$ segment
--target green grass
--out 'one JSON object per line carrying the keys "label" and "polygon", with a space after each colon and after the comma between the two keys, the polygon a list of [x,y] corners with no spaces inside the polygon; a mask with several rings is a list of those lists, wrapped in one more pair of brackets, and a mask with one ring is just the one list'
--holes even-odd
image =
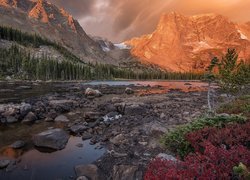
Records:
{"label": "green grass", "polygon": [[222,106],[217,110],[218,113],[222,113],[235,114],[241,114],[249,118],[250,118],[250,95],[246,95],[242,96],[229,103]]}

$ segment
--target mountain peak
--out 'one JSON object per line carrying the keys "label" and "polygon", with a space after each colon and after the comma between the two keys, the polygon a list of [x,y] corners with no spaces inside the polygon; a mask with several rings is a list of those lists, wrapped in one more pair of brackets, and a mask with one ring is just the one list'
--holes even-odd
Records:
{"label": "mountain peak", "polygon": [[231,21],[226,17],[214,13],[197,15],[186,16],[176,12],[169,13],[166,13],[162,15],[155,31],[151,34],[130,40],[125,43],[133,47],[131,51],[133,55],[144,61],[162,66],[164,68],[174,71],[194,71],[203,69],[210,61],[215,56],[220,56],[229,48],[237,49],[239,53],[239,57],[245,59],[250,57],[250,43],[249,39],[250,35],[250,29],[248,25],[243,26],[239,26],[235,23]]}

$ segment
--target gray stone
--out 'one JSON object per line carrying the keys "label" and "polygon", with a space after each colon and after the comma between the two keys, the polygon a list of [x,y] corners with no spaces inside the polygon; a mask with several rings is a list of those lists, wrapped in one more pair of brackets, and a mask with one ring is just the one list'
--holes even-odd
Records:
{"label": "gray stone", "polygon": [[18,122],[18,119],[17,118],[12,116],[8,116],[7,118],[6,116],[6,122],[12,124],[10,123],[14,123]]}
{"label": "gray stone", "polygon": [[149,122],[151,123],[144,124],[143,129],[147,135],[155,134],[156,133],[163,134],[167,132],[167,128],[165,128],[163,124],[159,122],[155,121],[153,122]]}
{"label": "gray stone", "polygon": [[100,171],[96,165],[90,164],[88,165],[79,165],[75,167],[75,171],[77,175],[77,177],[85,176],[87,178],[93,180],[101,180],[102,178],[101,173],[100,175]]}
{"label": "gray stone", "polygon": [[9,76],[8,76],[4,79],[7,81],[9,81],[13,79]]}
{"label": "gray stone", "polygon": [[112,179],[115,180],[141,180],[143,179],[143,175],[142,171],[139,170],[138,166],[130,165],[115,165],[113,168]]}
{"label": "gray stone", "polygon": [[59,150],[64,149],[67,143],[70,136],[63,130],[61,129],[51,129],[38,134],[33,137],[33,141],[36,146],[39,147],[52,148],[50,149]]}
{"label": "gray stone", "polygon": [[60,115],[55,118],[55,122],[69,122],[69,120],[66,116],[62,115]]}
{"label": "gray stone", "polygon": [[84,115],[85,120],[88,122],[93,122],[100,118],[101,116],[102,115],[98,112],[85,112]]}
{"label": "gray stone", "polygon": [[81,133],[87,130],[88,128],[84,125],[74,125],[70,127],[70,131],[77,134],[80,133]]}
{"label": "gray stone", "polygon": [[25,116],[31,111],[32,107],[31,105],[26,103],[22,103],[20,109],[20,113],[23,118]]}
{"label": "gray stone", "polygon": [[10,145],[10,147],[14,148],[15,149],[19,149],[24,147],[26,143],[24,141],[18,140],[20,141],[17,141]]}
{"label": "gray stone", "polygon": [[77,180],[87,180],[89,179],[85,176],[81,176],[76,179]]}
{"label": "gray stone", "polygon": [[176,162],[178,161],[174,156],[163,153],[161,153],[157,155],[156,158],[159,158],[165,160]]}
{"label": "gray stone", "polygon": [[0,169],[6,168],[11,162],[12,161],[6,159],[4,160],[0,160]]}
{"label": "gray stone", "polygon": [[124,142],[125,139],[123,134],[120,134],[114,137],[115,138],[110,139],[110,142],[116,145],[118,145]]}
{"label": "gray stone", "polygon": [[22,121],[22,123],[25,123],[26,124],[35,122],[37,120],[37,116],[32,112],[29,112]]}
{"label": "gray stone", "polygon": [[91,139],[93,137],[90,133],[86,132],[82,134],[82,138],[83,142],[85,140]]}

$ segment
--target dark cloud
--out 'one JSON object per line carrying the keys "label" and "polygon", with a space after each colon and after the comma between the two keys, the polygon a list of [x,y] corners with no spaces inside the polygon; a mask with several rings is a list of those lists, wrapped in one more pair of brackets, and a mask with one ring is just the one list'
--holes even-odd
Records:
{"label": "dark cloud", "polygon": [[63,8],[69,12],[76,18],[80,18],[85,15],[91,15],[94,10],[94,6],[96,2],[96,0],[48,0],[52,3],[58,6]]}
{"label": "dark cloud", "polygon": [[129,38],[152,32],[156,26],[162,13],[167,13],[172,11],[176,11],[185,15],[191,15],[203,13],[216,13],[224,15],[235,21],[243,22],[244,21],[250,20],[250,0],[209,0],[209,3],[202,0],[49,0],[53,3],[61,7],[63,7],[77,18],[87,33],[105,37],[115,42],[123,41]]}

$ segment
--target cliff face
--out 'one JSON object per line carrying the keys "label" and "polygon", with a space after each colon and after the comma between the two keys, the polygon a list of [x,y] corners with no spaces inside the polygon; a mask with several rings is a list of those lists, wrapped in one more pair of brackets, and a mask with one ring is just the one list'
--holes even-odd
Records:
{"label": "cliff face", "polygon": [[170,71],[203,71],[210,61],[215,56],[221,56],[229,48],[235,48],[239,53],[239,57],[246,59],[250,58],[250,24],[240,25],[234,23],[225,17],[214,14],[207,14],[195,16],[185,16],[175,13],[170,13],[162,16],[156,29],[152,34],[146,35],[139,38],[135,38],[126,42],[124,42],[132,47],[131,53],[142,61],[158,65]]}
{"label": "cliff face", "polygon": [[99,61],[108,61],[108,58],[99,45],[86,34],[78,22],[68,13],[65,10],[57,8],[56,6],[44,0],[0,0],[0,25],[6,26],[10,26],[14,28],[19,29],[25,32],[36,33],[50,40],[58,42],[62,44],[74,53],[86,61],[94,62]]}

